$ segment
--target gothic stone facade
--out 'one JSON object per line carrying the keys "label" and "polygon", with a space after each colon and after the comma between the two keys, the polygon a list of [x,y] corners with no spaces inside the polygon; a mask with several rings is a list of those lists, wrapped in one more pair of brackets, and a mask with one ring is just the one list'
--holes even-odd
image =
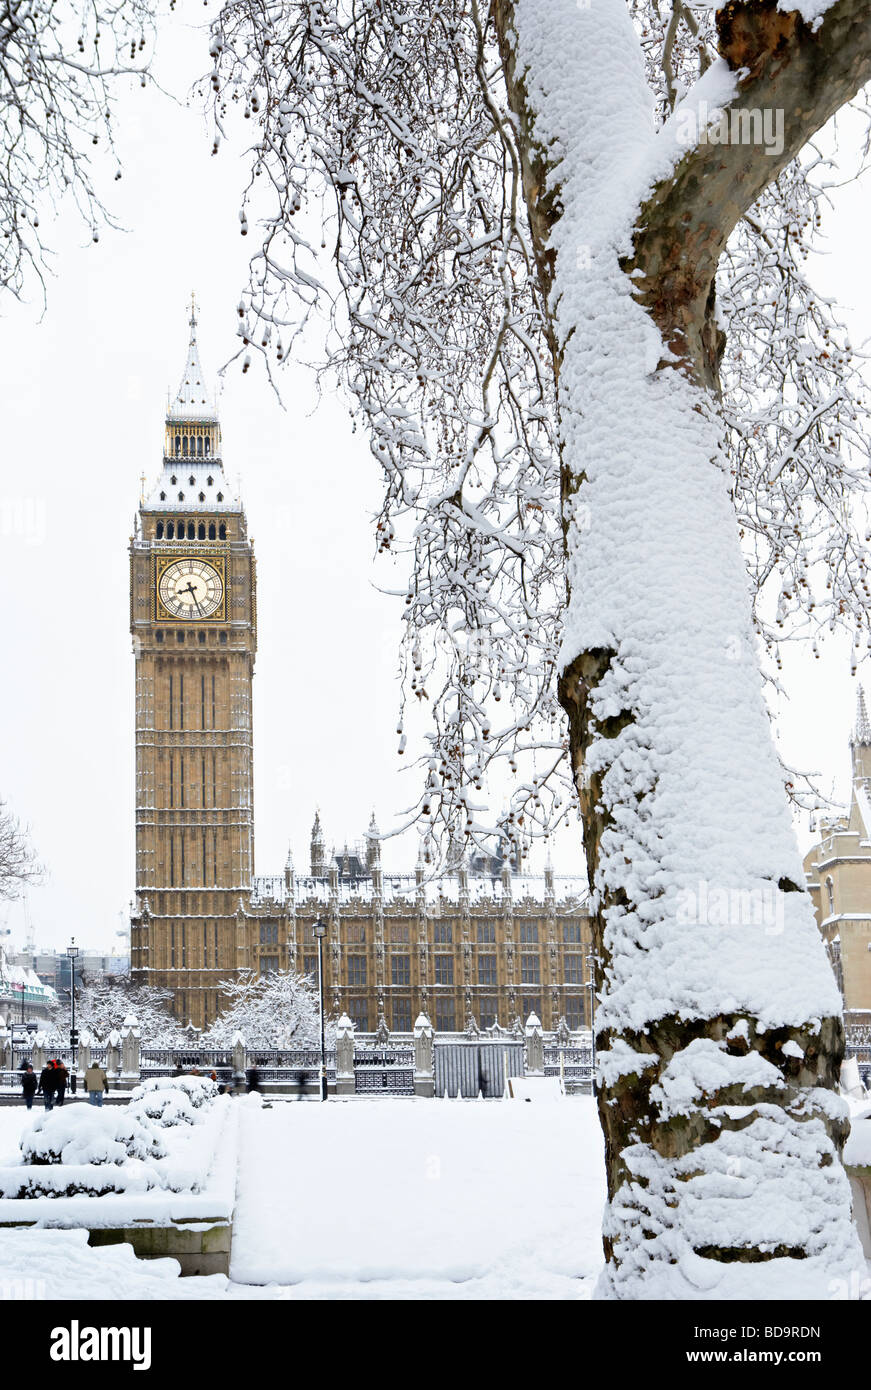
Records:
{"label": "gothic stone facade", "polygon": [[538,1014],[547,1029],[564,1017],[572,1028],[588,1020],[585,1008],[588,932],[582,884],[515,879],[508,864],[484,879],[464,873],[429,885],[422,870],[410,878],[383,873],[371,837],[365,860],[328,862],[321,842],[314,843],[310,878],[295,879],[290,859],[283,878],[254,881],[252,683],[256,646],[256,570],[244,509],[222,470],[220,420],[204,388],[192,311],[190,344],[182,385],[167,414],[162,472],[152,492],[142,499],[130,548],[130,620],[136,669],[136,907],[131,920],[131,968],[135,978],[173,990],[177,1017],[207,1027],[223,1007],[219,982],[241,969],[314,971],[317,955],[311,926],[320,915],[328,924],[324,966],[326,997],[333,1010],[345,1009],[363,1030],[374,1029],[382,1015],[394,1031],[408,1031],[420,1009],[441,1029],[462,1028],[471,1014],[481,1027]]}
{"label": "gothic stone facade", "polygon": [[326,877],[297,878],[289,868],[282,879],[257,880],[250,908],[255,917],[250,965],[262,973],[279,967],[317,975],[317,948],[312,926],[319,917],[329,929],[324,942],[325,1000],[334,1013],[347,1012],[361,1031],[373,1031],[382,1017],[392,1032],[409,1032],[419,1011],[428,1014],[437,1031],[461,1030],[472,1016],[480,1027],[509,1024],[537,1013],[546,1029],[555,1028],[562,1017],[573,1030],[588,1024],[589,926],[581,883],[546,873],[543,879],[516,875],[505,865],[498,879],[476,878],[466,870],[428,882],[422,866],[414,875],[393,875],[376,866],[367,877],[354,881],[340,875],[340,861],[331,863]]}
{"label": "gothic stone facade", "polygon": [[852,770],[852,789],[849,809],[842,815],[822,819],[820,825],[821,839],[805,856],[806,883],[813,900],[818,924],[826,941],[848,1012],[871,1010],[871,728],[866,711],[864,694],[859,691],[856,729],[851,740]]}

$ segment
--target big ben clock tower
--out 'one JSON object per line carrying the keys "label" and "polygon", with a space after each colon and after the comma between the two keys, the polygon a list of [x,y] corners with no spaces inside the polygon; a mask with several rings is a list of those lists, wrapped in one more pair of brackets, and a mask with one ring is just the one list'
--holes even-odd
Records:
{"label": "big ben clock tower", "polygon": [[252,682],[256,645],[255,563],[242,505],[223,471],[219,416],[205,385],[196,342],[196,311],[192,303],[190,343],[181,386],[167,411],[162,472],[153,490],[142,500],[130,549],[131,628],[136,666],[136,908],[131,925],[131,967],[136,980],[173,989],[176,1017],[202,1028],[212,1022],[221,1007],[217,983],[247,963],[247,935],[236,929],[250,895],[253,871],[253,791]]}

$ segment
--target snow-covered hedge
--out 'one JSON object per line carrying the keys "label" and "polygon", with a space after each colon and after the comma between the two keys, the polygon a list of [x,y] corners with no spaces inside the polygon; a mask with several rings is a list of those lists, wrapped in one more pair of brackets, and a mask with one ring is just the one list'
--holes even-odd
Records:
{"label": "snow-covered hedge", "polygon": [[72,1105],[40,1115],[21,1139],[22,1165],[0,1173],[0,1196],[8,1198],[52,1197],[142,1192],[158,1187],[171,1191],[196,1190],[207,1172],[219,1128],[209,1123],[219,1088],[208,1078],[180,1077],[150,1080],[135,1089],[127,1106],[96,1108],[86,1105]]}
{"label": "snow-covered hedge", "polygon": [[131,1102],[131,1106],[135,1105],[136,1113],[147,1119],[149,1123],[164,1128],[180,1124],[194,1124],[196,1120],[195,1108],[190,1099],[184,1092],[177,1090],[166,1090],[162,1089],[145,1095],[135,1102]]}
{"label": "snow-covered hedge", "polygon": [[98,1109],[88,1105],[75,1105],[57,1109],[39,1116],[20,1141],[24,1162],[32,1165],[77,1164],[122,1164],[128,1159],[162,1158],[167,1153],[156,1127],[129,1107]]}
{"label": "snow-covered hedge", "polygon": [[186,1097],[193,1108],[197,1109],[214,1099],[220,1093],[217,1084],[207,1077],[199,1076],[184,1075],[176,1077],[164,1077],[154,1078],[144,1081],[131,1092],[131,1106],[152,1097],[155,1093],[180,1092]]}

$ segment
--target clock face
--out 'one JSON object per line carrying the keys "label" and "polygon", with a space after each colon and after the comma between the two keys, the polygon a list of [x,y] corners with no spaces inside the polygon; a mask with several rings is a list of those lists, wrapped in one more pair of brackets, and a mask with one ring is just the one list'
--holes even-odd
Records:
{"label": "clock face", "polygon": [[164,608],[175,617],[185,619],[201,619],[211,617],[221,606],[223,591],[222,577],[216,568],[206,561],[192,557],[186,557],[169,564],[160,576],[158,592]]}

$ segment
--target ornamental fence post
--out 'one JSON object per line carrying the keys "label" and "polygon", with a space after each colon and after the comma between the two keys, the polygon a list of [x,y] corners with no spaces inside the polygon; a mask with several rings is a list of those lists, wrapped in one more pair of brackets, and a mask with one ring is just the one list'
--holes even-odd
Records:
{"label": "ornamental fence post", "polygon": [[232,1061],[232,1066],[234,1074],[239,1075],[245,1075],[247,1070],[247,1056],[245,1039],[238,1030],[233,1036],[231,1041]]}
{"label": "ornamental fence post", "polygon": [[134,1015],[130,1014],[124,1020],[121,1030],[121,1084],[124,1089],[130,1088],[139,1083],[141,1071],[140,1064],[140,1043],[141,1035],[138,1021]]}
{"label": "ornamental fence post", "polygon": [[414,1030],[414,1092],[416,1097],[433,1098],[434,1094],[434,1034],[431,1022],[425,1013],[420,1013],[415,1021]]}
{"label": "ornamental fence post", "polygon": [[525,1062],[527,1075],[544,1076],[544,1042],[541,1022],[534,1012],[528,1016],[525,1028]]}
{"label": "ornamental fence post", "polygon": [[354,1067],[354,1026],[347,1013],[343,1013],[336,1024],[336,1093],[337,1097],[354,1095],[356,1090]]}

